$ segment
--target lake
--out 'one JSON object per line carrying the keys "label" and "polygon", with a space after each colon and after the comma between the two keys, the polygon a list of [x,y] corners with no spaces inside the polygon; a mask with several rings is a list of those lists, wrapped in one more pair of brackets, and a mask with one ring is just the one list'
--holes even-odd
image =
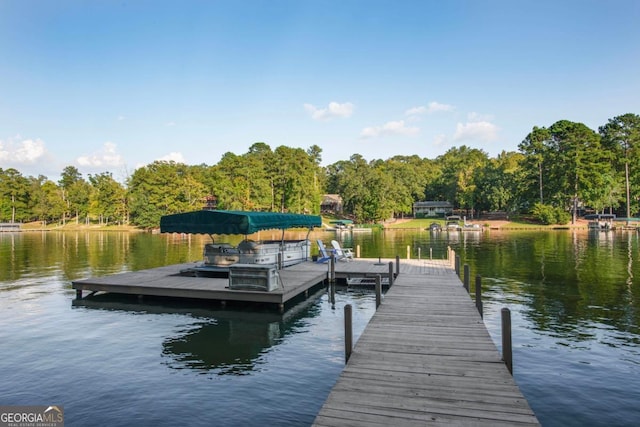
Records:
{"label": "lake", "polygon": [[[76,304],[71,280],[199,260],[207,237],[111,232],[0,233],[0,376],[0,405],[63,405],[66,425],[134,425],[310,426],[344,366],[343,307],[347,304],[354,306],[354,339],[358,337],[375,311],[375,296],[371,291],[339,288],[333,308],[323,289],[292,306],[283,315],[266,309],[224,308],[212,303],[104,295]],[[640,419],[640,292],[638,288],[640,250],[636,231],[590,233],[584,230],[437,233],[409,230],[360,233],[314,233],[311,240],[338,238],[346,248],[360,246],[361,256],[378,257],[409,256],[443,258],[451,245],[474,275],[482,276],[485,323],[499,349],[500,345],[500,309],[507,306],[512,312],[514,377],[543,426],[636,425]],[[275,237],[263,231],[263,240]]]}

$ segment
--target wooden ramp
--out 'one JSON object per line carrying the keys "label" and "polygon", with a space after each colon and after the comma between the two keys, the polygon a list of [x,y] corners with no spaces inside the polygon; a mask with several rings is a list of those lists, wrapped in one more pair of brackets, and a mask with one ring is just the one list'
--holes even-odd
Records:
{"label": "wooden ramp", "polygon": [[314,422],[314,426],[414,426],[418,425],[511,426],[539,425],[537,419],[501,359],[500,355],[491,339],[475,306],[452,269],[446,268],[447,274],[400,274],[356,344],[349,361]]}

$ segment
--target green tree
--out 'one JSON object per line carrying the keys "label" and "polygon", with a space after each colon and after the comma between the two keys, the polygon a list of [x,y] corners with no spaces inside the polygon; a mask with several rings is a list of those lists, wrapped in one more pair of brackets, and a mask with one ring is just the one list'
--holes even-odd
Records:
{"label": "green tree", "polygon": [[432,200],[444,200],[452,202],[455,208],[464,209],[473,213],[474,209],[475,195],[477,187],[474,179],[476,175],[475,171],[484,167],[488,160],[488,155],[482,150],[462,146],[449,149],[445,154],[436,158],[436,162],[440,164],[441,170],[441,174],[430,184],[425,192],[428,195],[433,195]]}
{"label": "green tree", "polygon": [[127,216],[127,200],[125,188],[115,180],[110,172],[105,172],[95,175],[89,175],[89,182],[91,183],[92,189],[89,199],[89,213],[98,219],[99,223],[108,225],[112,221],[119,223],[125,223]]}
{"label": "green tree", "polygon": [[477,196],[476,205],[480,211],[500,211],[513,212],[517,211],[521,202],[520,197],[522,184],[524,180],[522,164],[525,156],[519,153],[503,151],[496,159],[489,159],[484,168],[476,170],[477,174],[475,180],[477,185],[476,198]]}
{"label": "green tree", "polygon": [[52,181],[40,174],[37,178],[30,177],[30,208],[35,218],[43,222],[44,225],[53,220],[63,220],[65,209],[65,203],[63,199],[61,189]]}
{"label": "green tree", "polygon": [[395,156],[385,161],[378,161],[374,162],[374,168],[380,170],[389,182],[382,186],[382,191],[386,192],[386,196],[390,202],[391,213],[384,213],[382,217],[385,218],[412,213],[414,202],[420,200],[424,197],[424,191],[429,179],[431,168],[431,162],[415,155],[413,156]]}
{"label": "green tree", "polygon": [[30,185],[29,180],[22,175],[18,170],[11,168],[4,170],[0,167],[0,221],[9,221],[13,222],[20,221],[28,221],[31,217],[31,213],[29,209]]}
{"label": "green tree", "polygon": [[549,130],[544,127],[541,128],[534,126],[532,131],[527,136],[519,145],[520,152],[525,155],[525,161],[522,165],[526,172],[526,175],[532,178],[532,182],[537,179],[537,186],[540,204],[544,204],[544,176],[549,166],[549,148],[551,141],[551,134]]}
{"label": "green tree", "polygon": [[625,190],[626,208],[626,217],[631,218],[631,180],[630,165],[633,159],[637,160],[640,153],[640,116],[635,114],[628,113],[624,115],[619,116],[609,119],[608,123],[598,129],[602,139],[602,146],[612,153],[611,159],[613,168],[619,173],[623,168]]}
{"label": "green tree", "polygon": [[143,228],[154,228],[159,226],[160,218],[164,215],[195,210],[202,207],[206,195],[211,194],[207,187],[201,180],[201,176],[205,171],[199,166],[191,167],[181,163],[160,161],[156,161],[146,166],[137,169],[128,180],[129,191],[130,219],[133,224]]}
{"label": "green tree", "polygon": [[[62,219],[63,225],[66,221],[66,217],[71,214],[72,211],[79,212],[79,206],[72,206],[69,193],[70,189],[78,182],[82,179],[82,175],[75,166],[66,166],[61,174],[61,178],[58,183],[61,189],[62,198],[66,206],[66,208],[63,214]],[[76,216],[76,223],[77,221],[77,214]]]}
{"label": "green tree", "polygon": [[565,208],[570,207],[572,214],[572,222],[575,223],[577,216],[577,207],[580,200],[587,201],[591,195],[595,194],[592,189],[603,185],[602,176],[608,172],[607,164],[602,161],[603,155],[600,145],[600,139],[599,135],[582,123],[576,123],[565,120],[561,120],[553,124],[549,129],[551,136],[552,164],[550,176],[551,181],[555,183],[557,201]]}

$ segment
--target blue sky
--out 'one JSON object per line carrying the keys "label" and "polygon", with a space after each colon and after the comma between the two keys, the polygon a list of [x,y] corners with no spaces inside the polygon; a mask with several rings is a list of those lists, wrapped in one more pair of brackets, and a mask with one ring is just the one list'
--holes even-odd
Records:
{"label": "blue sky", "polygon": [[191,164],[216,164],[225,152],[244,154],[254,142],[305,148],[318,144],[325,166],[358,153],[368,160],[415,154],[431,159],[461,145],[483,149],[492,157],[504,150],[514,151],[533,126],[548,126],[561,118],[584,123],[595,130],[613,116],[640,112],[640,0],[523,1],[400,1],[281,1],[70,1],[0,0],[0,168],[14,167],[26,175],[45,174],[56,181],[64,166],[75,165],[84,175],[110,171],[119,180],[154,160],[173,160]]}

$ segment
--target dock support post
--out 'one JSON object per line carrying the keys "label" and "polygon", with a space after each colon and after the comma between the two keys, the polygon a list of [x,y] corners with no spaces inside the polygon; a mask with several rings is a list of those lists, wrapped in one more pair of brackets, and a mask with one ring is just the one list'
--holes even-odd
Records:
{"label": "dock support post", "polygon": [[475,286],[475,298],[476,306],[481,317],[482,319],[483,317],[483,311],[482,294],[481,277],[480,275],[476,275]]}
{"label": "dock support post", "polygon": [[458,277],[460,277],[461,272],[460,269],[460,257],[459,255],[455,255],[455,272]]}
{"label": "dock support post", "polygon": [[345,363],[347,363],[351,355],[352,351],[353,344],[352,342],[353,338],[352,331],[352,306],[348,303],[344,308],[344,312],[345,344]]}
{"label": "dock support post", "polygon": [[330,302],[332,306],[332,308],[335,308],[335,283],[336,282],[332,281],[330,283]]}
{"label": "dock support post", "polygon": [[332,254],[330,260],[330,275],[329,279],[331,283],[335,282],[335,256],[336,255]]}
{"label": "dock support post", "polygon": [[335,255],[331,255],[330,266],[330,278],[329,282],[330,292],[330,302],[332,306],[332,308],[335,308]]}
{"label": "dock support post", "polygon": [[397,254],[396,259],[396,278],[400,273],[400,258]]}
{"label": "dock support post", "polygon": [[360,246],[359,243],[356,247],[356,258],[360,258]]}
{"label": "dock support post", "polygon": [[433,258],[433,249],[431,246],[429,249],[429,259],[432,260]]}
{"label": "dock support post", "polygon": [[418,260],[421,260],[421,249],[422,248],[418,247]]}
{"label": "dock support post", "polygon": [[81,289],[76,289],[76,299],[82,299],[82,295],[83,293]]}
{"label": "dock support post", "polygon": [[279,306],[279,310],[280,314],[283,314],[284,312],[284,303],[280,303]]}
{"label": "dock support post", "polygon": [[388,271],[389,277],[389,287],[391,287],[392,286],[394,281],[393,266],[393,262],[389,262],[389,267]]}
{"label": "dock support post", "polygon": [[468,264],[464,264],[464,268],[463,285],[466,291],[469,293],[470,289],[470,268]]}
{"label": "dock support post", "polygon": [[382,292],[381,287],[382,289],[381,282],[381,276],[377,275],[375,280],[375,284],[376,304],[376,309],[380,306],[381,302],[381,294]]}
{"label": "dock support post", "polygon": [[408,244],[407,247],[407,259],[410,259],[411,258],[410,254],[411,254],[410,250],[410,246]]}
{"label": "dock support post", "polygon": [[511,375],[513,375],[512,346],[511,327],[511,316],[509,308],[501,308],[502,332],[502,349],[503,359]]}

